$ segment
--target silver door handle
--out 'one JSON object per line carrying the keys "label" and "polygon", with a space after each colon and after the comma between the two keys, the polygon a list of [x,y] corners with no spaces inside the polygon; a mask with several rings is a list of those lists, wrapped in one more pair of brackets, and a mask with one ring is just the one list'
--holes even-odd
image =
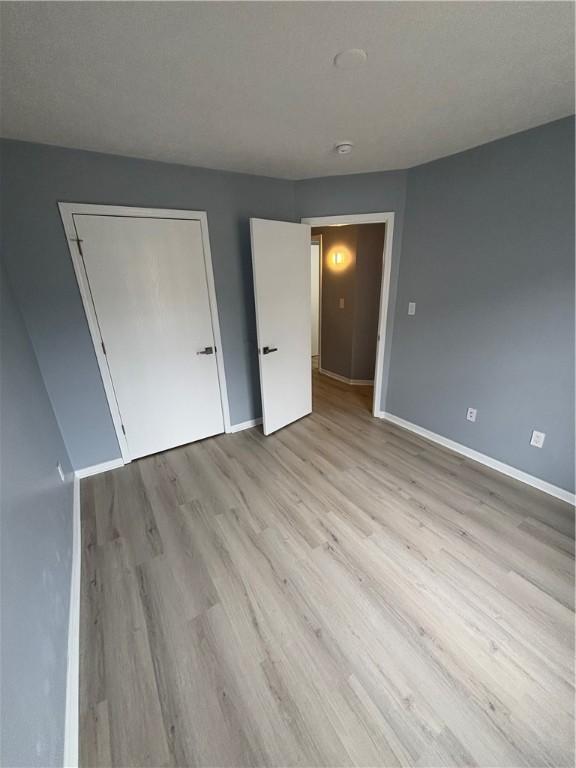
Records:
{"label": "silver door handle", "polygon": [[214,348],[211,346],[207,346],[202,350],[197,352],[197,355],[212,355],[214,352]]}

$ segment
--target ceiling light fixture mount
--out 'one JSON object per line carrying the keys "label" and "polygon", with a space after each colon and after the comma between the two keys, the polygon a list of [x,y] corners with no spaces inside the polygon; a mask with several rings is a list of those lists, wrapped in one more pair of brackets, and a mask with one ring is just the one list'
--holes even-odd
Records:
{"label": "ceiling light fixture mount", "polygon": [[348,141],[343,141],[335,145],[335,152],[340,155],[347,155],[351,153],[353,148],[352,142]]}
{"label": "ceiling light fixture mount", "polygon": [[365,65],[367,60],[367,54],[362,48],[352,48],[340,52],[336,55],[333,61],[334,64],[337,68],[350,70],[359,68]]}

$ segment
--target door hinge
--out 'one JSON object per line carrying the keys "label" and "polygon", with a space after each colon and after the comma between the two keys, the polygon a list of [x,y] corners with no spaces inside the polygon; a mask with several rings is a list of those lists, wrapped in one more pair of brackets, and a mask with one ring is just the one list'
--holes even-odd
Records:
{"label": "door hinge", "polygon": [[126,436],[126,432],[125,428],[123,424],[121,424],[121,427],[124,435]]}
{"label": "door hinge", "polygon": [[101,345],[103,353],[106,357],[106,350],[105,345],[103,341],[101,341]]}
{"label": "door hinge", "polygon": [[83,256],[83,252],[81,244],[83,241],[83,240],[77,237],[78,238],[72,238],[73,241],[76,242],[78,249],[78,250],[80,254],[82,258]]}

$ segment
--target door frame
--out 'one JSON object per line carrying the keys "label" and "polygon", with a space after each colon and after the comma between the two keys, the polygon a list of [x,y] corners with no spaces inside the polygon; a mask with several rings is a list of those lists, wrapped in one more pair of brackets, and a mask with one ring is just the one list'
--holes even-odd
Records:
{"label": "door frame", "polygon": [[321,340],[322,318],[322,279],[323,257],[323,251],[322,234],[317,235],[311,235],[311,243],[317,242],[319,246],[319,284],[318,307],[318,368],[321,369]]}
{"label": "door frame", "polygon": [[390,299],[392,256],[395,212],[379,212],[375,213],[354,214],[316,217],[304,217],[300,219],[302,223],[308,224],[312,227],[354,225],[373,223],[381,223],[385,224],[382,273],[380,295],[374,385],[372,412],[374,417],[379,417],[382,411],[381,400],[383,384],[383,370]]}
{"label": "door frame", "polygon": [[220,393],[220,398],[225,432],[231,432],[230,415],[216,295],[210,246],[207,216],[206,212],[186,210],[59,202],[58,205],[77,282],[113,423],[124,464],[131,462],[127,441],[122,428],[122,420],[107,359],[103,351],[103,343],[86,271],[80,247],[80,243],[74,220],[74,215],[94,215],[119,217],[194,220],[200,222],[212,328],[216,349],[216,359]]}

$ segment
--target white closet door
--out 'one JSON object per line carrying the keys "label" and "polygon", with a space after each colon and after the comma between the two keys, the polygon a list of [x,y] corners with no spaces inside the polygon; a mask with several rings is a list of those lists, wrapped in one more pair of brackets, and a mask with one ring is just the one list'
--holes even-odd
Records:
{"label": "white closet door", "polygon": [[200,222],[191,220],[74,214],[74,219],[81,246],[89,286],[131,458],[141,457],[222,432],[224,428]]}
{"label": "white closet door", "polygon": [[251,236],[259,357],[264,434],[269,434],[311,412],[312,408],[311,387],[311,303],[310,230],[308,225],[257,219],[251,219]]}

